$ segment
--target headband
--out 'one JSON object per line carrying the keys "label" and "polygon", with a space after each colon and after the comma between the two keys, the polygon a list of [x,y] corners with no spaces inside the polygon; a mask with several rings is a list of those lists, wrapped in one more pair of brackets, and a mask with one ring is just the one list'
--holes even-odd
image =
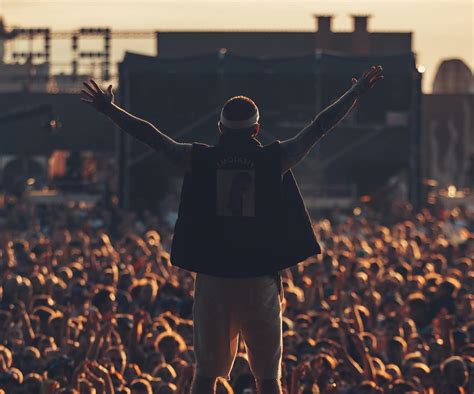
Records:
{"label": "headband", "polygon": [[254,125],[258,122],[259,118],[259,111],[257,107],[256,110],[255,114],[251,117],[247,119],[239,121],[234,121],[226,119],[224,115],[223,114],[223,110],[221,111],[220,120],[220,121],[224,127],[231,129],[240,129],[250,127]]}

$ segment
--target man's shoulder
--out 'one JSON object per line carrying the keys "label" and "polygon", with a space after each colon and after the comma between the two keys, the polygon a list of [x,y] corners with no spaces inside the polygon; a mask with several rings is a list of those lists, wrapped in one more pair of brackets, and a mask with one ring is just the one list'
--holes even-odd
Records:
{"label": "man's shoulder", "polygon": [[215,147],[215,145],[211,145],[199,142],[193,142],[192,145],[193,148],[202,149],[211,148]]}
{"label": "man's shoulder", "polygon": [[204,158],[209,156],[210,153],[214,151],[215,146],[203,143],[197,142],[193,142],[192,145],[191,152],[191,156],[193,161],[200,160],[204,159]]}
{"label": "man's shoulder", "polygon": [[267,160],[280,160],[281,158],[281,144],[279,140],[276,140],[262,147],[263,155]]}
{"label": "man's shoulder", "polygon": [[263,149],[269,150],[280,149],[281,142],[280,140],[276,140],[262,146]]}

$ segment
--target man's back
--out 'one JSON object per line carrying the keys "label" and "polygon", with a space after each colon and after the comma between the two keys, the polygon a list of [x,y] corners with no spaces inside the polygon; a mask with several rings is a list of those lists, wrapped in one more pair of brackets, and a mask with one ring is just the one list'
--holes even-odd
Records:
{"label": "man's back", "polygon": [[171,260],[174,265],[196,272],[225,277],[249,277],[270,274],[296,264],[308,257],[321,252],[303,201],[290,170],[281,176],[281,147],[278,141],[264,147],[255,138],[222,136],[216,146],[193,144],[190,172],[184,179],[179,213],[171,253]]}

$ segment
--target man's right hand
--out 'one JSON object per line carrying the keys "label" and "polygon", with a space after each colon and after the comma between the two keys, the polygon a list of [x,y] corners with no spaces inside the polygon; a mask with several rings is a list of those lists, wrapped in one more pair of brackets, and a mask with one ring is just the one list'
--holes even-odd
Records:
{"label": "man's right hand", "polygon": [[156,151],[163,153],[175,164],[186,171],[190,170],[192,144],[188,143],[179,143],[162,132],[149,122],[133,115],[118,106],[114,104],[114,95],[111,84],[104,92],[94,80],[90,80],[90,83],[84,82],[85,89],[81,90],[82,94],[81,100],[94,108],[108,117],[119,127],[126,132],[149,146]]}
{"label": "man's right hand", "polygon": [[114,94],[112,89],[112,85],[109,85],[106,91],[104,92],[95,81],[91,79],[90,84],[84,81],[83,83],[87,90],[83,89],[81,90],[82,94],[81,101],[82,101],[90,105],[98,111],[104,114],[114,101]]}

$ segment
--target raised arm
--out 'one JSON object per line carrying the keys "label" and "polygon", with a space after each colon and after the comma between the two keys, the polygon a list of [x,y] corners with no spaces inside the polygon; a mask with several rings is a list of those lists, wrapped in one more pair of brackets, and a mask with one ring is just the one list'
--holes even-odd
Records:
{"label": "raised arm", "polygon": [[112,121],[124,131],[146,144],[158,152],[162,152],[166,157],[178,166],[187,169],[190,163],[192,145],[187,143],[179,143],[160,131],[153,125],[149,122],[133,115],[118,106],[114,102],[114,95],[111,84],[105,92],[101,89],[95,81],[91,79],[90,83],[84,82],[85,89],[81,90],[82,94],[81,100],[90,105],[98,111],[109,117]]}
{"label": "raised arm", "polygon": [[311,123],[307,126],[294,137],[281,142],[282,150],[282,171],[283,173],[297,164],[307,155],[312,148],[324,135],[338,124],[352,109],[360,96],[373,87],[376,82],[384,78],[382,74],[383,69],[380,65],[376,67],[372,66],[370,70],[366,71],[360,79],[352,78],[352,86],[340,98],[320,112]]}

